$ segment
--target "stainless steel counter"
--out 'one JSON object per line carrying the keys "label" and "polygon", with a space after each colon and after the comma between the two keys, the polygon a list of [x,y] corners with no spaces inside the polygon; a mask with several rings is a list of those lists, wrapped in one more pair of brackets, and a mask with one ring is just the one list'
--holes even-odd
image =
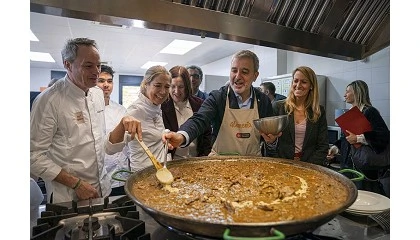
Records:
{"label": "stainless steel counter", "polygon": [[[313,233],[319,236],[324,236],[338,239],[361,240],[390,240],[390,234],[386,234],[382,228],[379,225],[372,221],[366,216],[354,216],[347,213],[342,213],[329,222],[316,229]],[[164,227],[159,224],[139,207],[137,207],[140,213],[140,219],[146,222],[146,232],[151,233],[151,240],[160,240],[164,239],[177,240],[193,239],[190,237],[181,235]]]}
{"label": "stainless steel counter", "polygon": [[[366,216],[357,216],[344,212],[342,214],[338,215],[332,220],[316,229],[313,233],[321,239],[332,239],[365,240],[390,240],[390,234],[388,234],[375,222]],[[138,206],[136,207],[140,215],[140,220],[144,221],[146,226],[146,232],[151,234],[151,240],[178,240],[195,239],[184,233],[179,233],[162,226],[154,220],[151,216],[146,213]],[[45,205],[41,205],[39,208],[39,212],[45,211]],[[122,196],[118,196],[116,197],[110,197],[109,200],[112,201]],[[325,235],[325,238],[320,237]],[[31,231],[32,229],[32,223],[31,225]],[[202,237],[197,239],[203,239]]]}

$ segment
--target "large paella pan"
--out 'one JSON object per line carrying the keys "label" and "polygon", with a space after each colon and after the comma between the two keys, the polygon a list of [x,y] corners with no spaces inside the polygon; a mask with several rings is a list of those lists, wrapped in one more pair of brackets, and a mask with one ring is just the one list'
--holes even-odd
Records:
{"label": "large paella pan", "polygon": [[162,225],[190,234],[209,237],[221,238],[227,228],[233,236],[261,237],[270,235],[270,231],[273,227],[286,235],[291,235],[307,231],[311,231],[330,220],[354,203],[357,197],[357,190],[353,182],[345,176],[337,172],[324,167],[303,162],[277,158],[232,156],[219,156],[215,157],[192,158],[168,162],[168,168],[173,174],[175,179],[171,186],[162,186],[155,177],[155,168],[151,166],[134,173],[127,179],[125,187],[126,194],[140,207]]}

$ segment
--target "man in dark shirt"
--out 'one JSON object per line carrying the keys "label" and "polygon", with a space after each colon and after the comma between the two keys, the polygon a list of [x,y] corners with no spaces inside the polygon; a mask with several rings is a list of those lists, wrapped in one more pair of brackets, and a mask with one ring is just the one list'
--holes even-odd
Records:
{"label": "man in dark shirt", "polygon": [[246,156],[261,156],[262,154],[260,146],[263,139],[252,123],[254,119],[273,116],[273,111],[270,100],[266,95],[259,91],[254,89],[252,83],[258,78],[259,61],[258,57],[252,52],[248,50],[242,50],[233,55],[231,64],[229,84],[222,87],[218,90],[213,90],[197,112],[184,123],[180,127],[178,131],[164,134],[163,140],[169,139],[170,149],[174,147],[184,147],[189,145],[198,135],[203,133],[211,124],[213,128],[213,143],[211,155],[235,154]]}
{"label": "man in dark shirt", "polygon": [[264,82],[260,84],[261,89],[263,93],[264,93],[270,98],[271,102],[275,102],[274,101],[286,99],[287,98],[283,95],[275,93],[276,89],[274,84],[271,82]]}
{"label": "man in dark shirt", "polygon": [[186,67],[190,76],[191,85],[192,89],[192,95],[200,98],[204,100],[208,97],[208,94],[200,90],[199,87],[201,85],[203,77],[203,73],[201,68],[197,66],[193,65]]}

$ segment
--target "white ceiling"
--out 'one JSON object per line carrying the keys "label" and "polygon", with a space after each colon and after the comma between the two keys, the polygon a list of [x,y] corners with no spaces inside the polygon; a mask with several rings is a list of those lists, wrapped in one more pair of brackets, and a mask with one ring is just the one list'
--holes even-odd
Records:
{"label": "white ceiling", "polygon": [[[201,38],[197,36],[150,29],[136,28],[124,28],[94,24],[92,21],[83,20],[30,12],[30,26],[32,31],[38,38],[40,42],[31,42],[30,50],[37,52],[46,52],[50,53],[56,62],[54,63],[48,63],[31,61],[30,66],[36,68],[44,68],[58,70],[63,68],[60,51],[68,38],[87,37],[96,40],[101,56],[101,62],[108,62],[118,74],[136,74],[143,75],[146,70],[139,68],[148,61],[157,61],[168,62],[167,69],[177,65],[189,65],[193,64],[201,66],[229,56],[238,51],[244,49],[249,49],[253,45],[237,42],[208,38]],[[174,39],[201,41],[202,44],[184,55],[162,54],[158,52],[162,49]]]}

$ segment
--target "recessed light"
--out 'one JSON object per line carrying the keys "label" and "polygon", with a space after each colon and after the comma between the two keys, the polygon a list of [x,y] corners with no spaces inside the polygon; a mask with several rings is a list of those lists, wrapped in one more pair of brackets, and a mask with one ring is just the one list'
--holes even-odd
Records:
{"label": "recessed light", "polygon": [[31,29],[30,32],[30,41],[39,41],[39,40],[34,34]]}
{"label": "recessed light", "polygon": [[180,55],[183,55],[201,44],[201,42],[190,41],[182,40],[175,39],[168,45],[163,49],[159,52],[161,53],[174,54]]}
{"label": "recessed light", "polygon": [[55,61],[49,53],[37,52],[32,52],[31,50],[30,55],[30,60],[32,61],[49,62],[55,62]]}
{"label": "recessed light", "polygon": [[129,28],[125,25],[112,23],[102,22],[93,21],[92,23],[97,26],[107,27],[114,28],[120,28],[124,29]]}
{"label": "recessed light", "polygon": [[143,69],[147,69],[153,66],[159,65],[164,66],[168,64],[169,63],[163,62],[159,62],[149,61],[145,63],[141,68]]}
{"label": "recessed light", "polygon": [[132,22],[132,26],[134,27],[141,28],[145,28],[145,25],[144,27],[145,22],[141,20],[133,20]]}

